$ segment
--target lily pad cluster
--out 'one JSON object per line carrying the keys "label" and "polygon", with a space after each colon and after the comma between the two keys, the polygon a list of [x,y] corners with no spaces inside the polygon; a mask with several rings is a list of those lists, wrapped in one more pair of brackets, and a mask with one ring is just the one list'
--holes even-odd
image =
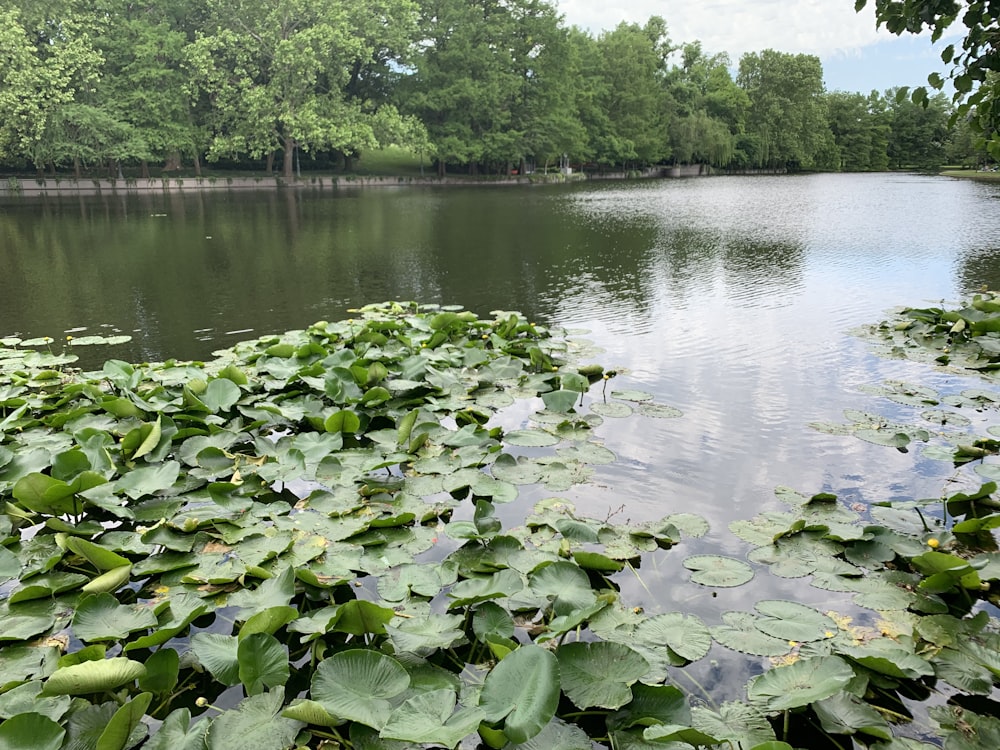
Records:
{"label": "lily pad cluster", "polygon": [[[817,737],[889,750],[921,748],[909,700],[943,694],[925,737],[957,747],[989,746],[999,724],[973,698],[989,703],[999,674],[1000,634],[980,604],[994,596],[1000,565],[990,544],[998,507],[994,485],[936,502],[948,515],[926,522],[935,504],[884,507],[865,517],[829,496],[779,491],[791,509],[732,525],[753,550],[745,559],[700,553],[683,558],[684,573],[698,590],[740,587],[762,569],[850,597],[875,625],[791,601],[764,599],[750,612],[729,612],[714,626],[666,601],[646,611],[621,599],[619,582],[650,558],[708,530],[703,519],[684,512],[641,524],[587,518],[566,497],[543,497],[510,529],[501,524],[497,508],[526,493],[567,492],[615,457],[596,437],[603,418],[677,417],[679,413],[638,390],[605,391],[612,374],[590,363],[587,346],[504,311],[487,320],[460,309],[391,303],[363,308],[356,318],[238,344],[209,362],[134,364],[110,360],[97,372],[72,371],[59,356],[6,342],[0,356],[0,747],[107,750],[349,748],[372,750],[469,746],[561,750],[721,747],[761,750],[813,747]],[[673,684],[676,671],[706,658],[718,646],[760,665],[744,700],[702,705]]]}

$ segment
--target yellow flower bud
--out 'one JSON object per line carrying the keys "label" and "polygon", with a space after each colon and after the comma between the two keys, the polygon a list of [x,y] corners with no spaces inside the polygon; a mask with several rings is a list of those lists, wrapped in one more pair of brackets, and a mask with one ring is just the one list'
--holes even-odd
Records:
{"label": "yellow flower bud", "polygon": [[933,549],[939,548],[940,544],[939,540],[935,538],[931,538],[926,541],[926,544]]}

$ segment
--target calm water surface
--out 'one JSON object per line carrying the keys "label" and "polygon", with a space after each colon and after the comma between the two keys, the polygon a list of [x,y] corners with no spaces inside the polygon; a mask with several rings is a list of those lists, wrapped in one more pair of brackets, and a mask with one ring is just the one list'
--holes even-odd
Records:
{"label": "calm water surface", "polygon": [[[646,519],[681,510],[702,513],[714,526],[706,545],[742,557],[747,546],[724,531],[728,521],[777,507],[773,487],[786,484],[804,492],[833,491],[852,501],[939,496],[952,466],[810,429],[809,421],[843,421],[844,407],[889,413],[890,404],[858,389],[891,378],[928,384],[948,392],[982,384],[915,364],[875,359],[848,329],[878,320],[893,306],[952,300],[984,284],[1000,288],[1000,185],[898,174],[729,178],[535,188],[372,189],[354,192],[279,192],[19,199],[0,204],[0,333],[65,338],[66,333],[130,332],[134,342],[99,354],[126,359],[207,358],[213,350],[239,340],[347,315],[346,308],[389,298],[463,304],[476,312],[517,308],[538,321],[584,329],[605,351],[602,362],[629,371],[614,386],[646,389],[685,413],[679,420],[607,420],[598,434],[621,460],[571,497],[588,514]],[[676,553],[643,578],[652,591],[636,588],[636,597],[692,594],[670,582],[684,577]],[[827,595],[797,582],[774,580],[775,594],[815,599]],[[718,604],[726,609],[752,606],[753,596],[737,590]]]}

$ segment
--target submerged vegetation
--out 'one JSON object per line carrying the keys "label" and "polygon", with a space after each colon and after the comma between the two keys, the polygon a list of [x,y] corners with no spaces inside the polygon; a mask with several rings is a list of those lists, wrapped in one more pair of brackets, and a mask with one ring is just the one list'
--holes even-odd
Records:
{"label": "submerged vegetation", "polygon": [[[1000,633],[990,607],[1000,592],[1000,558],[992,532],[1000,523],[1000,495],[994,482],[948,497],[867,507],[778,488],[787,510],[732,522],[729,530],[751,547],[745,559],[684,551],[686,540],[706,534],[708,523],[686,512],[642,524],[584,517],[564,495],[616,457],[598,439],[603,419],[677,418],[680,412],[642,392],[614,388],[614,372],[592,363],[588,344],[503,311],[488,320],[459,309],[390,303],[363,308],[356,318],[238,344],[209,362],[107,363],[97,372],[74,370],[75,356],[52,350],[51,340],[0,340],[0,745],[8,748],[213,749],[465,747],[648,750],[711,747],[768,750],[865,745],[876,750],[1000,747],[994,687],[1000,676]],[[681,554],[693,587],[728,588],[747,584],[758,572],[801,581],[842,601],[835,612],[768,598],[711,624],[665,600],[643,610],[623,597],[621,583],[657,554]],[[930,347],[954,364],[971,362],[973,344],[990,357],[983,296],[959,314],[910,311],[913,323],[879,328],[899,346]],[[745,699],[723,702],[681,690],[676,676],[710,655],[752,661]],[[506,528],[499,508],[525,494],[539,499]]]}

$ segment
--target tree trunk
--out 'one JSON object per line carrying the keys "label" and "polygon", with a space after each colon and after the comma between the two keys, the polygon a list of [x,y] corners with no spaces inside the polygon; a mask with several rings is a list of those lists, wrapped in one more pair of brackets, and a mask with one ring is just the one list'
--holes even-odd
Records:
{"label": "tree trunk", "polygon": [[149,179],[150,175],[149,171],[148,162],[145,160],[141,160],[141,175],[143,179]]}
{"label": "tree trunk", "polygon": [[76,179],[80,179],[82,175],[81,174],[81,165],[80,161],[78,157],[74,157],[73,161],[74,175]]}
{"label": "tree trunk", "polygon": [[179,152],[175,151],[169,154],[166,159],[162,170],[166,172],[179,170],[181,167],[181,156]]}
{"label": "tree trunk", "polygon": [[284,140],[283,165],[282,176],[286,183],[291,183],[294,175],[293,170],[293,165],[295,141],[291,138],[286,137]]}
{"label": "tree trunk", "polygon": [[200,158],[199,154],[195,152],[193,159],[195,177],[201,177],[202,174]]}
{"label": "tree trunk", "polygon": [[267,173],[270,174],[273,172],[274,160],[275,155],[273,150],[268,152],[266,162],[266,166],[265,168]]}
{"label": "tree trunk", "polygon": [[352,157],[351,153],[346,151],[342,153],[343,159],[343,171],[348,174],[352,172],[353,166]]}

